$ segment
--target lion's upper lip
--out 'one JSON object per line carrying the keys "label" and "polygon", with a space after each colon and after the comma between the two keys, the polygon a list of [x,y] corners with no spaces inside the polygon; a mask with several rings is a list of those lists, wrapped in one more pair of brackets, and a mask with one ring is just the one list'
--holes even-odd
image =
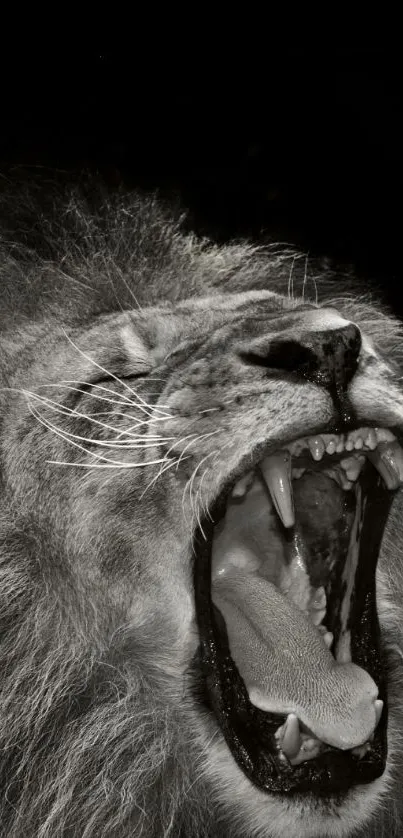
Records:
{"label": "lion's upper lip", "polygon": [[267,442],[254,445],[252,451],[241,460],[231,478],[227,479],[224,491],[231,491],[236,484],[274,453],[284,449],[291,454],[294,467],[302,467],[307,464],[306,457],[310,465],[331,459],[334,462],[352,455],[365,455],[371,460],[380,473],[388,489],[395,489],[403,484],[403,454],[401,446],[403,439],[401,432],[394,432],[388,427],[369,425],[362,425],[342,434],[323,429],[316,429],[307,434],[297,435],[287,439],[279,440],[275,443]]}

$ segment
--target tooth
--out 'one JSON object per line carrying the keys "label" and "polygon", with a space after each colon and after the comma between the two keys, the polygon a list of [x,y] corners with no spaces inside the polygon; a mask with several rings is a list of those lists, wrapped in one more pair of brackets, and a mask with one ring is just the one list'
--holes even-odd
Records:
{"label": "tooth", "polygon": [[326,469],[325,473],[332,479],[345,491],[351,490],[353,484],[347,477],[345,472],[339,465],[335,468],[331,469]]}
{"label": "tooth", "polygon": [[325,450],[325,446],[322,438],[318,436],[319,437],[310,438],[308,441],[308,445],[313,458],[316,461],[320,461],[322,458]]}
{"label": "tooth", "polygon": [[360,759],[364,757],[366,754],[371,748],[371,746],[369,742],[367,742],[362,745],[356,747],[351,750],[352,754]]}
{"label": "tooth", "polygon": [[397,488],[403,484],[403,452],[398,442],[382,442],[377,446],[376,450],[368,454],[368,457],[381,475],[388,489],[392,490]]}
{"label": "tooth", "polygon": [[327,647],[330,649],[331,646],[333,642],[333,633],[328,631],[323,635],[323,639]]}
{"label": "tooth", "polygon": [[290,759],[294,758],[299,752],[301,744],[301,738],[298,717],[293,714],[289,714],[284,725],[280,742],[280,746],[284,754]]}
{"label": "tooth", "polygon": [[288,451],[294,456],[299,456],[303,450],[307,447],[307,443],[304,437],[303,439],[296,440],[291,443],[287,446]]}
{"label": "tooth", "polygon": [[384,702],[378,698],[375,702],[376,726],[377,725],[378,725],[382,714]]}
{"label": "tooth", "polygon": [[309,608],[315,610],[321,610],[326,607],[326,594],[325,589],[322,585],[321,587],[317,588],[314,593],[309,604]]}
{"label": "tooth", "polygon": [[332,454],[334,453],[336,449],[337,439],[331,439],[328,443],[326,447],[326,451],[328,454]]}
{"label": "tooth", "polygon": [[292,487],[291,480],[291,456],[288,451],[279,451],[263,460],[260,465],[261,470],[268,488],[274,505],[284,527],[289,528],[293,526],[295,522]]}
{"label": "tooth", "polygon": [[315,626],[319,626],[323,619],[324,619],[326,612],[326,608],[309,612],[309,616],[311,621]]}
{"label": "tooth", "polygon": [[294,766],[306,762],[320,755],[320,754],[323,749],[323,744],[319,740],[311,738],[307,738],[302,741],[301,747],[297,755],[293,758],[288,761]]}
{"label": "tooth", "polygon": [[347,437],[346,446],[346,450],[351,451],[356,449],[358,450],[362,448],[364,443],[363,438],[366,433],[366,429],[361,428],[350,432]]}
{"label": "tooth", "polygon": [[253,472],[249,472],[249,473],[245,475],[239,480],[237,482],[234,486],[232,492],[232,497],[243,497],[246,493],[248,489],[253,481]]}
{"label": "tooth", "polygon": [[325,469],[324,473],[329,477],[335,481],[341,488],[342,486],[342,472],[340,468],[336,467],[337,468],[333,468]]}
{"label": "tooth", "polygon": [[351,457],[345,458],[340,461],[340,465],[344,470],[349,481],[355,482],[360,474],[362,467],[365,461],[365,457],[361,456],[354,455]]}
{"label": "tooth", "polygon": [[365,441],[366,446],[371,450],[375,449],[378,443],[376,434],[374,429],[370,428],[372,429],[369,429],[368,434]]}
{"label": "tooth", "polygon": [[303,749],[308,752],[312,751],[318,747],[318,740],[313,738],[308,738],[304,740],[303,745]]}
{"label": "tooth", "polygon": [[336,446],[336,451],[337,453],[341,453],[344,449],[345,448],[344,443],[343,437],[341,435],[338,439]]}

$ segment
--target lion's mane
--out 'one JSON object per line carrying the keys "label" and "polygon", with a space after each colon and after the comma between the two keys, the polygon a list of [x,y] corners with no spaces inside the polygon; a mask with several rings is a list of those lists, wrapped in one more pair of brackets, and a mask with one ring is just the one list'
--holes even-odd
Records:
{"label": "lion's mane", "polygon": [[[187,699],[177,702],[185,687],[165,638],[157,635],[152,619],[138,632],[125,625],[106,642],[104,629],[88,619],[88,602],[76,590],[54,533],[35,530],[31,520],[10,521],[5,506],[0,507],[0,834],[7,838],[130,838],[219,838],[246,835],[244,823],[238,824],[220,803],[220,789],[210,786],[202,744],[194,734],[196,707],[189,685],[198,681],[189,663]],[[45,200],[39,187],[16,199],[3,189],[1,212],[4,220],[0,245],[1,320],[1,407],[16,361],[35,338],[37,321],[46,317],[50,326],[84,324],[101,314],[215,292],[268,288],[290,295],[343,301],[344,310],[361,321],[400,364],[403,358],[397,323],[347,278],[335,280],[330,270],[308,266],[304,256],[281,247],[257,248],[246,245],[216,246],[181,233],[181,217],[173,218],[156,199],[122,194],[113,199],[97,194],[89,184],[62,202],[53,188]],[[398,522],[387,537],[389,569],[382,579],[383,619],[390,656],[392,690],[397,696],[403,685],[400,672],[403,578],[400,566],[401,536]],[[393,716],[393,768],[389,795],[373,824],[365,829],[366,838],[401,835],[403,826],[399,778],[403,776],[400,756],[401,722],[397,709]],[[250,827],[249,836],[265,836],[258,818]]]}

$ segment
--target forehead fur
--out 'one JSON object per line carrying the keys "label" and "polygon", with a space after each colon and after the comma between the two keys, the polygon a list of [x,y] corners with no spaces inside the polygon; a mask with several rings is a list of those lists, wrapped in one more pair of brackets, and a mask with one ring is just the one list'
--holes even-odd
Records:
{"label": "forehead fur", "polygon": [[34,320],[46,317],[61,324],[86,324],[97,315],[164,304],[171,305],[187,298],[196,299],[217,294],[264,289],[287,296],[290,305],[299,304],[302,300],[335,306],[369,332],[372,338],[396,356],[401,340],[396,324],[380,307],[374,308],[370,296],[362,293],[356,281],[308,258],[287,246],[276,244],[264,247],[255,247],[243,242],[222,246],[183,232],[184,215],[160,202],[157,197],[123,193],[109,195],[98,185],[86,180],[80,187],[68,188],[55,184],[4,184],[0,196],[0,288],[1,294],[0,331],[13,331],[13,345]]}

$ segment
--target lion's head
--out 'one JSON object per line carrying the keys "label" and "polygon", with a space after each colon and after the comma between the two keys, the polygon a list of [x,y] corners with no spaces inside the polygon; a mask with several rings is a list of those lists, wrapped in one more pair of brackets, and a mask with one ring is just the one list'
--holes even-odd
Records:
{"label": "lion's head", "polygon": [[[12,837],[170,836],[177,838],[319,836],[399,834],[396,787],[400,762],[398,688],[401,642],[401,510],[403,405],[401,333],[398,324],[378,307],[318,275],[319,301],[308,297],[304,261],[294,254],[238,246],[218,248],[184,237],[152,200],[123,199],[94,213],[72,200],[33,248],[29,230],[22,245],[8,233],[3,244],[0,549],[1,569],[1,801],[3,834]],[[291,293],[290,268],[297,284],[301,264],[301,293]]]}

